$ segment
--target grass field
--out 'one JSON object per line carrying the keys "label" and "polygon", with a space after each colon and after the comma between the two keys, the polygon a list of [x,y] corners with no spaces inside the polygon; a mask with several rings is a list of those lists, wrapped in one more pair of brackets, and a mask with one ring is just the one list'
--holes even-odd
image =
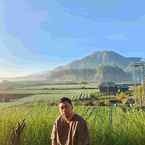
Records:
{"label": "grass field", "polygon": [[21,85],[18,87],[17,85],[12,87],[8,89],[0,89],[0,97],[3,96],[6,98],[11,98],[7,100],[9,101],[0,101],[0,107],[6,107],[15,105],[26,104],[31,102],[46,101],[50,101],[54,102],[63,96],[66,96],[71,98],[73,96],[79,96],[81,93],[87,95],[91,93],[92,92],[97,92],[97,86],[94,84],[85,84],[87,85],[77,84],[78,85],[70,84],[69,85],[63,84],[60,85],[56,84],[52,84],[50,85],[27,85]]}
{"label": "grass field", "polygon": [[[20,131],[21,139],[21,145],[50,145],[50,135],[53,123],[55,119],[58,115],[58,111],[56,105],[50,105],[50,102],[55,102],[60,98],[58,97],[66,96],[70,97],[74,96],[78,96],[82,93],[87,95],[93,92],[97,92],[96,86],[86,84],[86,86],[78,85],[70,84],[72,85],[64,85],[64,84],[59,87],[59,85],[40,85],[32,86],[34,85],[27,86],[27,85],[16,88],[4,90],[0,90],[0,94],[4,96],[15,96],[16,98],[11,100],[7,102],[0,102],[0,145],[11,145],[11,141],[13,141],[14,136],[21,124],[24,119],[25,127]],[[75,111],[82,115],[87,121],[91,138],[91,145],[145,145],[145,140],[144,136],[145,132],[145,113],[142,111],[137,111],[134,109],[124,112],[118,107],[105,107],[85,106],[75,105]]]}
{"label": "grass field", "polygon": [[[99,107],[95,108],[89,107],[91,108],[80,106],[76,106],[74,110],[80,114],[87,120],[91,138],[91,145],[145,145],[145,140],[144,136],[145,132],[145,113],[140,111],[140,112],[133,110],[129,112],[125,113],[118,108],[113,108],[112,111],[113,118],[111,124],[109,116],[110,109],[106,107]],[[1,116],[0,117],[0,145],[10,145],[10,141],[12,134],[12,130],[16,127],[18,122],[25,119],[26,126],[23,131],[21,135],[21,145],[50,145],[50,135],[53,123],[55,119],[58,114],[57,108],[55,106],[53,107],[43,103],[33,103],[33,104],[17,106],[18,107],[11,107],[6,109],[0,109]]]}

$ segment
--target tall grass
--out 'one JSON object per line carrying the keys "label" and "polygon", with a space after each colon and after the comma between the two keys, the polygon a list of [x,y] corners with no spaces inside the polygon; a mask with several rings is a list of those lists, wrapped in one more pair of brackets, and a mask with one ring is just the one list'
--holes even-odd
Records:
{"label": "tall grass", "polygon": [[[76,106],[75,111],[82,115],[87,121],[90,133],[91,139],[91,145],[145,145],[145,113],[141,111],[132,110],[129,112],[124,112],[118,108],[119,109],[113,108],[112,111],[112,122],[110,122],[109,113],[110,109],[106,107],[91,108]],[[11,107],[4,110],[0,109],[0,145],[10,145],[11,141],[11,136],[13,129],[17,127],[18,122],[21,122],[24,118],[26,125],[24,129],[21,133],[21,145],[50,145],[51,143],[50,136],[53,123],[58,114],[57,107],[52,107],[45,104],[37,104],[37,103],[30,106],[26,105],[17,107]]]}

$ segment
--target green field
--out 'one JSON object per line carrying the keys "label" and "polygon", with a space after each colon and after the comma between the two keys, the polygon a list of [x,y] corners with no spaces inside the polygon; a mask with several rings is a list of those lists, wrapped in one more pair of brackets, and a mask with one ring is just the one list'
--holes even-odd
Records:
{"label": "green field", "polygon": [[[112,123],[110,122],[109,115],[110,109],[106,107],[98,107],[94,108],[90,107],[91,108],[80,106],[76,106],[74,110],[80,114],[87,120],[91,138],[91,145],[145,145],[145,140],[144,136],[145,132],[145,112],[140,112],[133,110],[127,113],[123,112],[118,108],[113,108],[112,111],[113,118],[112,119]],[[57,108],[48,105],[43,103],[33,103],[33,104],[17,106],[18,107],[11,107],[6,109],[0,109],[1,114],[0,119],[0,145],[10,145],[11,137],[13,133],[12,131],[17,127],[17,123],[25,119],[26,126],[21,133],[21,145],[50,145],[50,135],[53,123],[55,119],[58,114]]]}
{"label": "green field", "polygon": [[[77,85],[71,84],[67,84],[69,85],[64,84],[58,85],[59,84],[43,85],[24,85],[20,84],[19,87],[16,84],[7,89],[0,89],[0,96],[11,97],[12,99],[8,101],[1,101],[0,103],[0,107],[6,107],[15,105],[26,104],[31,102],[46,101],[50,101],[54,102],[60,98],[61,97],[66,96],[71,98],[73,96],[79,96],[82,92],[82,94],[87,95],[91,93],[92,92],[98,92],[96,84],[75,84]],[[14,95],[16,97],[13,99]]]}
{"label": "green field", "polygon": [[[0,89],[0,94],[7,97],[8,95],[16,98],[6,102],[1,102],[0,105],[0,141],[0,145],[16,145],[11,143],[14,140],[15,134],[18,130],[18,125],[21,125],[22,121],[25,120],[25,125],[24,130],[20,131],[21,139],[21,145],[50,145],[50,135],[53,123],[58,114],[58,109],[56,105],[57,100],[63,96],[73,97],[71,96],[79,96],[80,94],[87,95],[93,92],[98,92],[97,87],[91,84],[84,85],[80,84],[74,85],[66,85],[39,85],[33,86],[34,85],[15,87],[5,90]],[[145,145],[145,140],[144,136],[145,132],[145,112],[138,110],[132,109],[124,111],[118,107],[104,107],[75,105],[75,111],[82,115],[87,121],[90,133],[91,141],[91,145]],[[104,98],[104,96],[101,97]]]}

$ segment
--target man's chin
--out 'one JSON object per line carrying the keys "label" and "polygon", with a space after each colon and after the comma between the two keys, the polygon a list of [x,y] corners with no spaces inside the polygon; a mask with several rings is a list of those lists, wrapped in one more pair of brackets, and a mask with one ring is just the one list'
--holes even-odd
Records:
{"label": "man's chin", "polygon": [[69,117],[69,116],[65,114],[61,115],[66,119],[70,118]]}
{"label": "man's chin", "polygon": [[67,117],[67,115],[66,114],[62,114],[63,117]]}

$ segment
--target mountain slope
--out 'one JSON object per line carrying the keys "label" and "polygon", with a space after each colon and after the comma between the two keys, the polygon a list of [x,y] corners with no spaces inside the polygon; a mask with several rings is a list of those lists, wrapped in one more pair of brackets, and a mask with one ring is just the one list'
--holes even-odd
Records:
{"label": "mountain slope", "polygon": [[101,65],[101,66],[97,68],[96,79],[97,80],[100,82],[109,81],[114,81],[118,82],[127,81],[131,80],[132,78],[130,74],[124,71],[120,68],[116,66],[111,66],[107,65],[105,66]]}
{"label": "mountain slope", "polygon": [[118,82],[125,81],[130,81],[132,77],[130,73],[126,71],[129,67],[131,72],[131,67],[130,67],[133,63],[138,62],[142,59],[141,58],[131,57],[133,58],[127,57],[125,57],[120,55],[115,52],[111,51],[99,51],[94,53],[79,60],[74,61],[64,66],[58,67],[52,71],[50,73],[48,76],[48,80],[51,81],[68,81],[66,80],[73,81],[79,81],[83,80],[90,81],[120,81]]}
{"label": "mountain slope", "polygon": [[119,54],[115,52],[111,51],[97,51],[92,54],[85,57],[81,59],[77,60],[74,61],[66,65],[62,66],[60,66],[51,71],[33,75],[22,78],[20,79],[27,80],[31,80],[40,81],[42,80],[54,82],[65,81],[85,81],[83,80],[90,81],[105,81],[103,80],[110,81],[119,81],[117,82],[126,81],[130,81],[132,77],[131,78],[131,73],[130,73],[132,70],[131,66],[133,63],[141,61],[142,58],[134,57],[126,57]]}
{"label": "mountain slope", "polygon": [[94,52],[94,53],[79,60],[75,61],[74,61],[66,66],[64,67],[67,68],[75,69],[82,68],[80,69],[85,68],[94,68],[101,64],[104,65],[108,65],[117,66],[123,69],[124,69],[129,65],[133,63],[137,62],[141,60],[141,58],[133,57],[129,58],[131,57],[125,57],[113,51],[97,51],[99,52]]}

